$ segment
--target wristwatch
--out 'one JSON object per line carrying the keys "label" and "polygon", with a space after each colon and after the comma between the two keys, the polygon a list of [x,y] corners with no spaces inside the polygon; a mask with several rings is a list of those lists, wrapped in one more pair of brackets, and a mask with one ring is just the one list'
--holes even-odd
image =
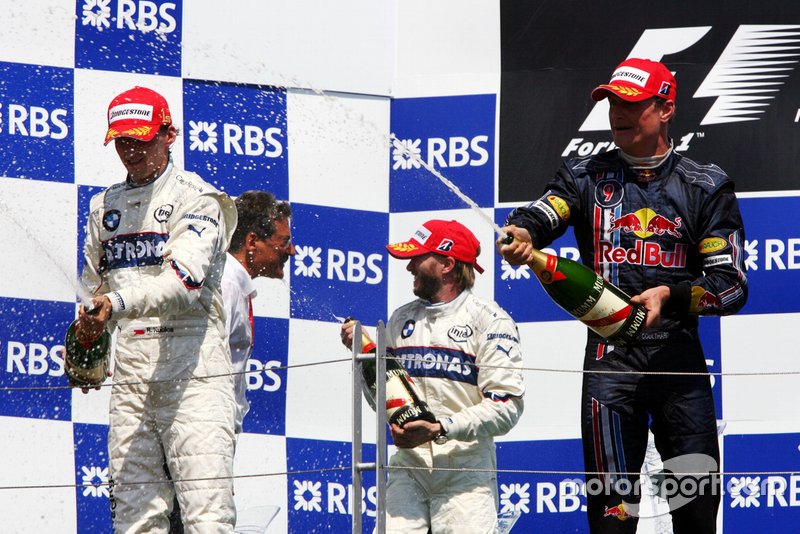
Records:
{"label": "wristwatch", "polygon": [[441,421],[437,421],[440,425],[441,430],[437,436],[433,440],[434,443],[438,445],[444,445],[448,440],[447,433],[447,429]]}

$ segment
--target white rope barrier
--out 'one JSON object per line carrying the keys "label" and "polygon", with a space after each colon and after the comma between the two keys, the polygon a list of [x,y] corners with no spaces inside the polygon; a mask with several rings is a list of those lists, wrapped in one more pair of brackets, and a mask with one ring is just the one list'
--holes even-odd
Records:
{"label": "white rope barrier", "polygon": [[[691,372],[657,371],[565,369],[534,367],[520,367],[483,365],[479,367],[490,369],[509,369],[535,372],[577,374],[624,375],[665,376],[751,377],[768,376],[800,376],[800,370],[778,371],[722,372]],[[277,371],[341,363],[351,363],[351,358],[343,358],[316,362],[279,366],[266,366],[251,370],[236,372],[197,376],[177,379],[169,379],[145,381],[106,383],[88,389],[112,387],[129,386],[211,379],[216,378],[260,373],[266,370]],[[66,384],[54,386],[0,386],[0,392],[7,391],[38,391],[71,389],[75,386]],[[460,361],[459,365],[478,367],[475,363]],[[391,359],[402,362],[404,358],[385,357]],[[419,360],[423,365],[425,360]]]}
{"label": "white rope barrier", "polygon": [[[621,472],[600,472],[565,470],[490,469],[430,467],[394,466],[389,465],[385,468],[390,470],[458,472],[480,472],[502,474],[585,477],[589,476],[604,477],[609,475],[633,477],[659,475],[663,473]],[[123,483],[115,481],[112,486],[118,487],[123,486],[166,484],[188,482],[264,478],[280,476],[293,476],[333,472],[348,471],[352,469],[351,465],[291,471],[247,474],[227,477],[211,477],[180,479],[148,480]],[[734,471],[698,472],[674,472],[664,473],[674,477],[693,476],[741,477],[746,476],[789,476],[800,475],[800,470],[789,470],[785,471]],[[1,490],[61,489],[111,486],[112,482],[100,482],[96,483],[66,484],[41,484],[0,486]]]}

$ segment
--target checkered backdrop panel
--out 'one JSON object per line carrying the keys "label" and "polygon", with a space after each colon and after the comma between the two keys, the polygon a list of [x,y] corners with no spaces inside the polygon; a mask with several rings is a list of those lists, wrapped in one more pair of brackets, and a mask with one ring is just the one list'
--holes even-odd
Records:
{"label": "checkered backdrop panel", "polygon": [[[368,532],[375,518],[374,475],[367,475],[362,503],[353,503],[350,475],[350,362],[338,338],[337,318],[352,314],[371,327],[413,296],[405,263],[389,259],[382,245],[405,238],[427,218],[455,218],[470,226],[482,242],[484,274],[477,280],[476,293],[497,300],[518,322],[525,352],[526,412],[515,430],[498,440],[500,509],[521,512],[516,531],[586,531],[578,420],[583,327],[550,302],[528,271],[503,264],[493,250],[494,232],[486,219],[501,223],[513,204],[499,198],[533,199],[535,190],[499,191],[501,44],[501,12],[513,14],[517,4],[483,0],[381,3],[257,0],[235,2],[138,0],[10,0],[0,14],[0,273],[0,383],[3,455],[0,507],[6,532],[110,532],[107,481],[108,388],[85,395],[66,389],[60,350],[65,329],[75,315],[75,287],[89,197],[125,176],[113,147],[102,147],[106,105],[115,94],[134,85],[150,86],[166,96],[182,134],[172,157],[234,196],[250,188],[266,189],[292,202],[297,251],[284,280],[257,280],[256,339],[247,382],[251,408],[236,450],[236,497],[241,525],[269,522],[269,532],[340,532],[348,529],[353,512],[362,514]],[[701,328],[713,381],[719,419],[727,423],[722,438],[725,472],[770,471],[761,477],[733,475],[719,521],[726,532],[747,532],[766,522],[788,532],[797,521],[796,476],[782,473],[795,465],[799,442],[796,365],[792,329],[797,320],[800,237],[790,215],[800,209],[796,192],[742,195],[751,286],[750,302],[738,317],[703,319]],[[480,214],[470,209],[435,176],[390,147],[390,135],[452,181],[479,206]],[[365,459],[374,458],[375,429],[370,409],[364,404]],[[577,256],[573,237],[565,235],[551,250],[568,258]],[[749,15],[737,12],[718,24],[733,32]],[[797,96],[780,111],[796,129]],[[663,518],[640,523],[640,532],[661,531]],[[769,455],[752,454],[767,446]],[[548,124],[532,125],[546,133]]]}

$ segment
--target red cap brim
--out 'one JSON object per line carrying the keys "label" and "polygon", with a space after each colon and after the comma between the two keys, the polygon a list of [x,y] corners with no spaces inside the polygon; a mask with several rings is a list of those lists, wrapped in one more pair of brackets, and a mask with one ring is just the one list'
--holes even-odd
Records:
{"label": "red cap brim", "polygon": [[388,252],[392,257],[400,259],[407,259],[431,252],[431,251],[414,241],[394,243],[386,245],[386,248]]}

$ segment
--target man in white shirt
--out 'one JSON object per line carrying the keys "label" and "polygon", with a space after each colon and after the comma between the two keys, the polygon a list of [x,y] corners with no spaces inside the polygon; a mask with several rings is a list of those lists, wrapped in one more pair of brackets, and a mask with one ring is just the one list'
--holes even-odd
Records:
{"label": "man in white shirt", "polygon": [[236,400],[235,431],[237,435],[241,433],[243,419],[249,409],[249,404],[246,397],[247,385],[247,364],[254,342],[252,300],[257,295],[252,279],[262,276],[270,278],[282,279],[284,275],[284,265],[296,252],[292,241],[290,225],[291,207],[287,202],[279,201],[269,192],[251,190],[242,194],[235,200],[239,221],[231,240],[221,285],[233,368]]}
{"label": "man in white shirt", "polygon": [[[244,418],[250,407],[246,397],[247,385],[246,369],[254,341],[252,299],[257,295],[252,279],[260,276],[282,279],[284,265],[296,252],[292,243],[290,226],[291,208],[287,202],[278,202],[270,192],[251,190],[242,194],[234,201],[239,217],[237,227],[231,238],[221,282],[221,289],[232,363],[235,401],[234,430],[236,437],[242,432]],[[176,501],[170,521],[170,534],[184,534]]]}

